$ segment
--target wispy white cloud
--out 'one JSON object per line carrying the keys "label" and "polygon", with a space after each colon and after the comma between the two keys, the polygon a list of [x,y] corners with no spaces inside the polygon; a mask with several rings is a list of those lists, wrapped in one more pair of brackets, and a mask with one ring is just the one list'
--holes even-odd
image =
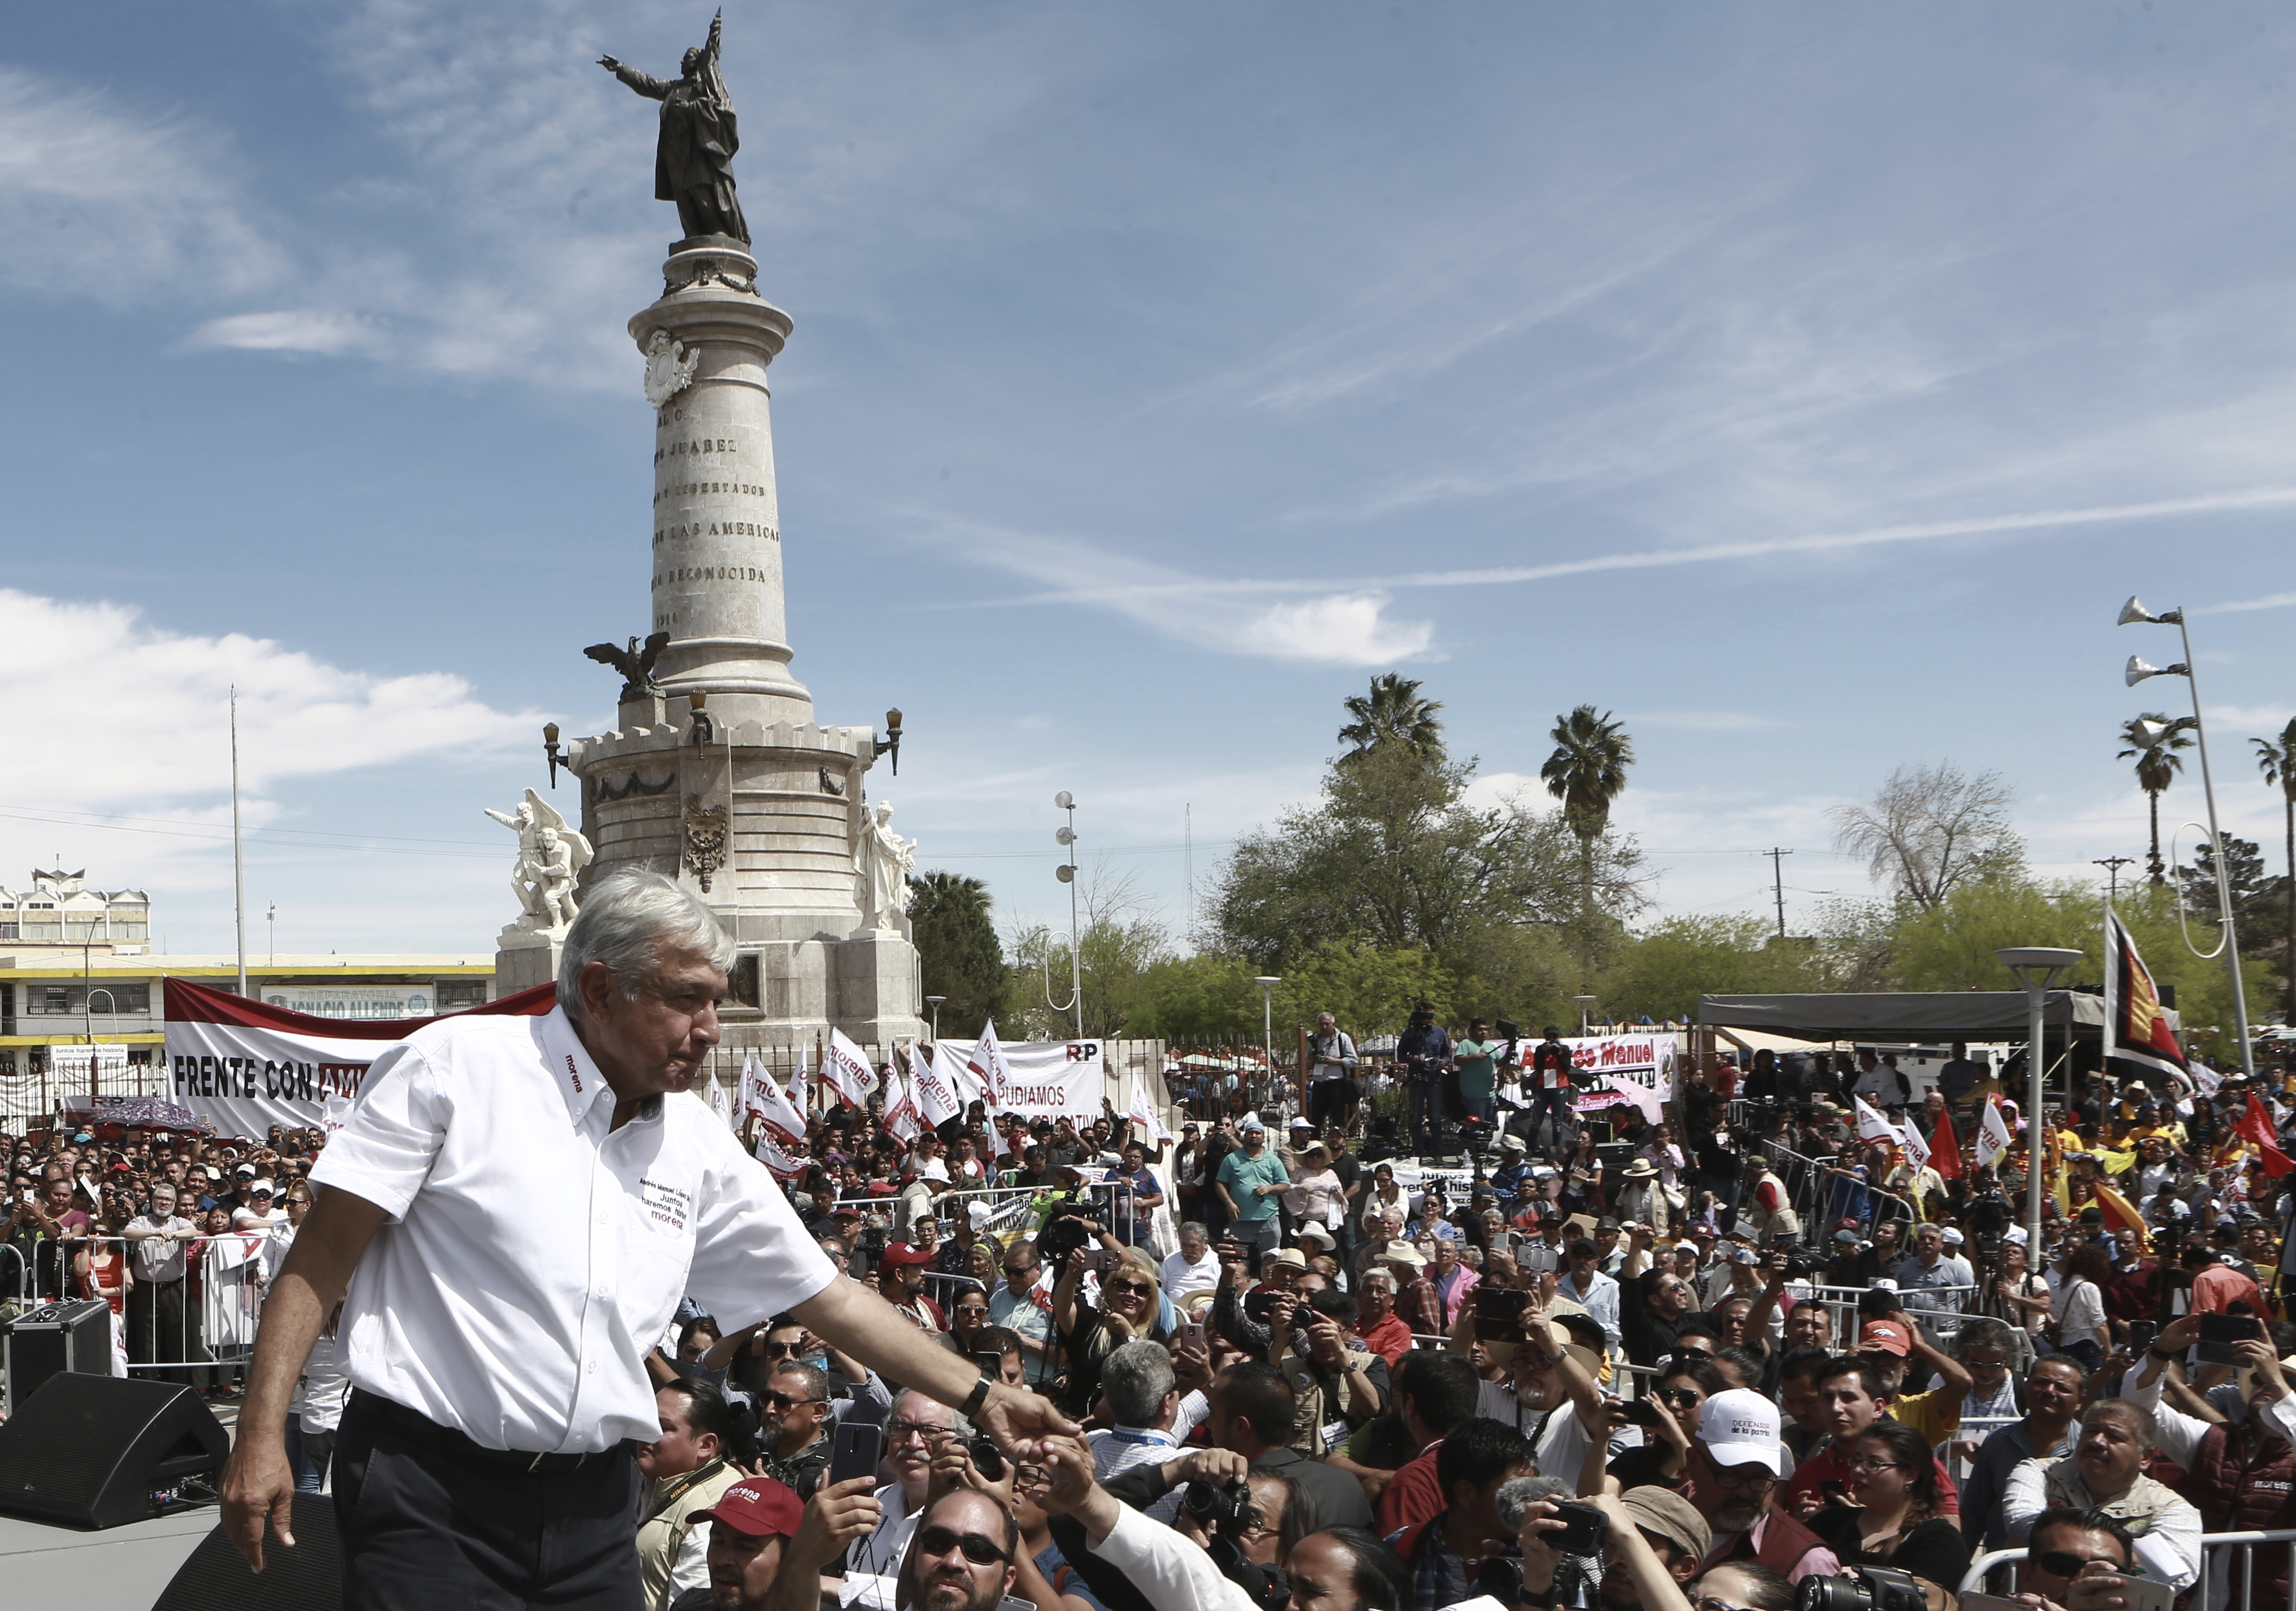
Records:
{"label": "wispy white cloud", "polygon": [[277,281],[291,261],[242,177],[242,164],[228,135],[193,117],[138,110],[102,91],[67,84],[19,67],[0,65],[0,276],[21,290],[121,306],[251,294]]}
{"label": "wispy white cloud", "polygon": [[380,333],[368,320],[341,310],[302,308],[231,315],[209,321],[192,331],[184,343],[187,349],[213,348],[305,353],[327,356],[373,349],[380,343]]}
{"label": "wispy white cloud", "polygon": [[1737,732],[1779,730],[1792,724],[1782,718],[1759,713],[1732,710],[1704,710],[1689,709],[1628,712],[1622,718],[1631,729],[1702,732]]}
{"label": "wispy white cloud", "polygon": [[2278,593],[2245,600],[2194,607],[2194,614],[2225,613],[2261,610],[2296,606],[2296,591]]}

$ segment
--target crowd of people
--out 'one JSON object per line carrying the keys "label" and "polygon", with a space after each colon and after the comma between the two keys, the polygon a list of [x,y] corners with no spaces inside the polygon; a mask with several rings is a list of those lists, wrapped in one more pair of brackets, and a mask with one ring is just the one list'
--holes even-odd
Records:
{"label": "crowd of people", "polygon": [[[1669,1116],[1575,1111],[1571,1070],[1525,1041],[1512,1065],[1487,1026],[1416,1024],[1384,1078],[1432,1095],[1382,1104],[1347,1037],[1324,1021],[1297,1115],[1228,1112],[1165,1140],[1118,1114],[1030,1120],[982,1110],[903,1141],[874,1104],[816,1112],[788,1197],[822,1252],[939,1345],[1046,1396],[1084,1429],[1008,1460],[947,1404],[881,1376],[788,1314],[729,1331],[690,1299],[647,1362],[660,1416],[637,1529],[648,1611],[816,1611],[821,1573],[895,1580],[899,1605],[983,1611],[1009,1593],[1049,1611],[1217,1607],[1430,1611],[1488,1596],[1507,1607],[1785,1611],[1803,1579],[1881,1567],[1904,1573],[1943,1611],[1980,1551],[2026,1546],[2020,1591],[2042,1611],[2113,1611],[2128,1578],[2193,1585],[2205,1533],[2296,1526],[2296,1329],[2281,1310],[2284,1081],[2208,1077],[2214,1089],[2091,1079],[2041,1126],[2048,1209],[2037,1250],[2020,1220],[2030,1155],[2023,1127],[1980,1168],[1983,1112],[2004,1088],[1965,1057],[1924,1093],[1881,1058],[1706,1059],[1686,1068]],[[277,1132],[261,1145],[62,1136],[15,1147],[10,1233],[33,1290],[111,1298],[135,1362],[200,1359],[201,1272],[219,1238],[291,1246],[322,1136]],[[2259,1554],[2249,1611],[2287,1599],[2286,1549]],[[872,1468],[840,1477],[833,1459],[842,1428],[869,1429]],[[302,1424],[314,1486],[324,1480],[325,1411]],[[324,1335],[306,1374],[309,1402],[334,1382]]]}

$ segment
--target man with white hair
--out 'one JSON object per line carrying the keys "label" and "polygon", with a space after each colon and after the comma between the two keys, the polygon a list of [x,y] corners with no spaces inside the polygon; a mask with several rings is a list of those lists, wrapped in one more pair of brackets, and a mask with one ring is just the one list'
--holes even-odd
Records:
{"label": "man with white hair", "polygon": [[884,1465],[893,1471],[896,1480],[878,1489],[873,1495],[882,1511],[880,1521],[868,1537],[854,1541],[848,1558],[850,1573],[889,1577],[897,1573],[925,1504],[931,1484],[932,1460],[942,1442],[955,1434],[955,1419],[947,1406],[912,1390],[896,1399],[888,1426]]}
{"label": "man with white hair", "polygon": [[258,1571],[266,1520],[290,1547],[293,1481],[282,1439],[291,1394],[324,1319],[340,1299],[340,1353],[353,1390],[338,1433],[334,1481],[346,1611],[432,1611],[441,1600],[624,1611],[642,1596],[634,1536],[640,1477],[629,1445],[659,1436],[659,1418],[643,1360],[686,1293],[734,1329],[786,1311],[832,1345],[971,1416],[1019,1452],[1065,1423],[1044,1399],[987,1379],[973,1363],[896,1320],[882,1300],[834,1270],[770,1178],[691,1089],[711,1046],[735,948],[706,904],[659,873],[629,870],[591,889],[564,943],[555,1010],[543,1018],[472,1013],[436,1021],[381,1051],[310,1178],[321,1191],[271,1289],[223,1492],[225,1530]]}

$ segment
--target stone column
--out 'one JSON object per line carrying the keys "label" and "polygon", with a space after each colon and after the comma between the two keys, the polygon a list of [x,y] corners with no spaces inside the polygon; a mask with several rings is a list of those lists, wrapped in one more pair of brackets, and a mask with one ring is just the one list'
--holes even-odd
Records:
{"label": "stone column", "polygon": [[789,316],[758,296],[756,262],[738,242],[709,236],[678,242],[665,265],[665,294],[628,323],[630,334],[648,357],[648,396],[657,405],[651,577],[651,629],[673,634],[655,673],[676,711],[685,691],[704,689],[718,720],[810,721],[811,696],[790,673],[767,370],[793,327]]}

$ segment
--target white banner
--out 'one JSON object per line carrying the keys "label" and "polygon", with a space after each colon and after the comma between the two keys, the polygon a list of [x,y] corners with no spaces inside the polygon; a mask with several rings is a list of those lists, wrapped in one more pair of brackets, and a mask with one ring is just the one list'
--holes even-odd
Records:
{"label": "white banner", "polygon": [[258,992],[258,999],[268,1005],[317,1017],[344,1019],[378,1021],[431,1017],[438,1011],[435,991],[428,983],[390,986],[314,984],[310,985],[265,985]]}
{"label": "white banner", "polygon": [[1915,1123],[1909,1119],[1895,1133],[1913,1169],[1917,1172],[1927,1166],[1931,1157],[1931,1149],[1925,1139],[1921,1136]]}
{"label": "white banner", "polygon": [[1856,1135],[1862,1141],[1886,1141],[1895,1144],[1902,1140],[1894,1125],[1868,1104],[1863,1097],[1853,1095]]}
{"label": "white banner", "polygon": [[1028,1117],[1052,1117],[1066,1114],[1081,1125],[1101,1116],[1106,1081],[1103,1050],[1099,1041],[1009,1044],[1001,1048],[1004,1092],[995,1111],[1016,1113]]}
{"label": "white banner", "polygon": [[92,1044],[55,1044],[46,1048],[51,1072],[67,1084],[66,1088],[75,1088],[84,1092],[98,1090],[102,1084],[111,1084],[115,1089],[125,1079],[128,1064],[127,1045],[100,1043]]}

